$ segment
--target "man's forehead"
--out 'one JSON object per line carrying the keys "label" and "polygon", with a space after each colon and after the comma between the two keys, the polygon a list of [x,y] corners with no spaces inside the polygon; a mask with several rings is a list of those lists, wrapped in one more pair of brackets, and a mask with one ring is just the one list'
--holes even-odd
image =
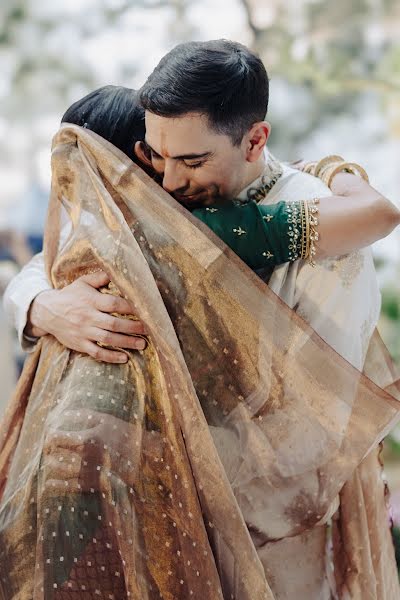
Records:
{"label": "man's forehead", "polygon": [[176,118],[163,117],[146,112],[146,141],[153,150],[165,157],[173,157],[185,155],[209,153],[212,149],[213,134],[206,125],[204,118],[199,115],[190,114]]}
{"label": "man's forehead", "polygon": [[197,126],[202,128],[207,127],[208,123],[207,115],[193,112],[178,116],[166,116],[158,115],[147,110],[145,112],[145,117],[146,125],[151,125],[153,124],[159,126],[162,124],[166,127],[170,126],[173,127],[181,127],[181,128]]}

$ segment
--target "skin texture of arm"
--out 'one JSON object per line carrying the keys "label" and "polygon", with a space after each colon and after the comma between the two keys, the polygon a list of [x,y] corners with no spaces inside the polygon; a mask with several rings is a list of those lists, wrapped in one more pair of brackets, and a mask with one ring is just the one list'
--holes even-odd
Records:
{"label": "skin texture of arm", "polygon": [[388,235],[394,228],[400,224],[400,210],[386,198],[359,177],[345,173],[340,173],[333,179],[332,190],[333,196],[320,199],[319,209],[318,226],[319,239],[316,245],[316,259],[321,258],[346,254],[367,246]]}

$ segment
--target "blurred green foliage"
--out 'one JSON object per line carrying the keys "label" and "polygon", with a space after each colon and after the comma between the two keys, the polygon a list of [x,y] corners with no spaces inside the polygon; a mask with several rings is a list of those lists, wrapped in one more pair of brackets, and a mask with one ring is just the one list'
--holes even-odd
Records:
{"label": "blurred green foliage", "polygon": [[399,573],[400,575],[400,531],[399,527],[395,526],[394,526],[392,530],[392,536],[394,544],[396,561],[398,566]]}

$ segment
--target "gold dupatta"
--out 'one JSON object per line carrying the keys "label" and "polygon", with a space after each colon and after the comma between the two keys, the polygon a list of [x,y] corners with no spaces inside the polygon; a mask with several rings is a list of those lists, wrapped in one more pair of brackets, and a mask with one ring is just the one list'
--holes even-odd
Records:
{"label": "gold dupatta", "polygon": [[[345,600],[393,600],[400,597],[399,580],[389,522],[388,489],[383,477],[383,467],[380,455],[382,448],[382,443],[367,455],[340,491],[340,504],[339,509],[333,520],[333,559],[338,598]],[[387,349],[381,339],[376,329],[370,341],[363,372],[398,399],[400,392],[400,380]]]}
{"label": "gold dupatta", "polygon": [[[130,353],[127,365],[108,365],[67,349],[50,336],[43,338],[26,366],[0,430],[0,591],[7,600],[83,598],[186,599],[273,600],[273,596],[248,529],[267,541],[295,535],[321,522],[334,499],[356,468],[399,419],[400,388],[396,375],[382,385],[354,369],[276,296],[224,243],[161,189],[122,153],[88,130],[64,125],[54,139],[52,161],[52,189],[45,240],[46,265],[54,287],[61,288],[85,273],[104,269],[150,330],[150,343],[144,351]],[[70,217],[73,232],[59,249],[60,211],[63,204]],[[234,563],[234,577],[225,577],[223,553]],[[380,369],[379,351],[373,357]]]}

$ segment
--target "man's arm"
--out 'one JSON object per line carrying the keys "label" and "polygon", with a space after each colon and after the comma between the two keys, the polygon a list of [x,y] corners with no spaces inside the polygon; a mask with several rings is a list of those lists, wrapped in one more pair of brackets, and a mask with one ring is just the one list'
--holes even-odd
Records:
{"label": "man's arm", "polygon": [[66,347],[89,355],[100,361],[112,363],[126,362],[127,358],[125,352],[109,350],[101,347],[95,342],[100,342],[108,346],[130,350],[144,349],[145,341],[136,335],[146,335],[147,331],[141,322],[117,317],[110,313],[132,314],[133,308],[125,299],[100,293],[97,288],[107,285],[110,280],[103,271],[81,277],[71,284],[60,290],[53,290],[45,274],[43,252],[34,257],[10,283],[6,290],[4,298],[4,308],[9,319],[16,327],[22,347],[29,352],[34,346],[34,339],[50,333]]}
{"label": "man's arm", "polygon": [[[45,273],[43,251],[33,257],[10,282],[7,287],[4,294],[3,303],[7,317],[17,330],[19,340],[23,349],[27,351],[33,350],[36,340],[25,338],[24,331],[27,323],[29,310],[32,302],[40,293],[52,289]],[[34,336],[33,332],[30,332],[30,336]],[[29,335],[29,331],[25,332]],[[43,332],[38,335],[43,335]]]}

